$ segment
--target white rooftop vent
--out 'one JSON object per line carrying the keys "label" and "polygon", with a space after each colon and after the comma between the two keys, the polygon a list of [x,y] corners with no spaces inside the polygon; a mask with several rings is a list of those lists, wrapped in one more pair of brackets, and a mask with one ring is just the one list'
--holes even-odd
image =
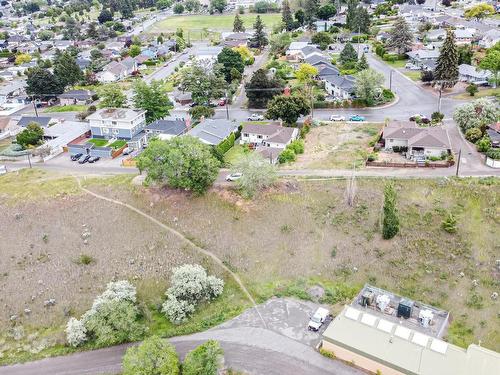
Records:
{"label": "white rooftop vent", "polygon": [[382,319],[381,319],[378,324],[377,328],[382,331],[389,333],[393,331],[392,330],[394,326],[394,324],[386,320]]}
{"label": "white rooftop vent", "polygon": [[377,319],[376,317],[370,314],[365,314],[367,313],[363,314],[362,319],[361,317],[361,322],[365,324],[370,326],[374,326],[375,322]]}
{"label": "white rooftop vent", "polygon": [[354,320],[358,320],[359,316],[361,312],[360,311],[350,307],[348,307],[344,315],[348,318]]}
{"label": "white rooftop vent", "polygon": [[410,336],[411,330],[402,326],[397,326],[394,334],[398,337],[399,337],[403,339],[408,340]]}
{"label": "white rooftop vent", "polygon": [[448,344],[445,342],[437,339],[433,339],[430,346],[430,349],[436,352],[443,354],[445,354],[447,350]]}
{"label": "white rooftop vent", "polygon": [[429,337],[423,334],[416,332],[415,332],[412,339],[412,342],[423,347],[426,347],[429,339]]}
{"label": "white rooftop vent", "polygon": [[390,297],[387,295],[383,294],[376,296],[376,302],[377,306],[380,310],[380,311],[384,312],[385,308],[390,304]]}

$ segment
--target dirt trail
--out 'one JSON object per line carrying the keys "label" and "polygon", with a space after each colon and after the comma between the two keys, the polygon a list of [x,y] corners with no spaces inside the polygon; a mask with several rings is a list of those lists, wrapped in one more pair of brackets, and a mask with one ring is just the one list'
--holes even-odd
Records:
{"label": "dirt trail", "polygon": [[239,277],[233,272],[215,255],[209,251],[198,246],[178,231],[168,226],[141,210],[131,205],[96,193],[83,187],[79,178],[75,177],[78,185],[81,190],[99,199],[128,208],[133,211],[151,221],[163,229],[171,233],[188,244],[197,251],[211,258],[223,269],[230,274],[240,287],[258,313],[264,327],[267,328],[266,324],[259,311],[255,301],[246,288]]}

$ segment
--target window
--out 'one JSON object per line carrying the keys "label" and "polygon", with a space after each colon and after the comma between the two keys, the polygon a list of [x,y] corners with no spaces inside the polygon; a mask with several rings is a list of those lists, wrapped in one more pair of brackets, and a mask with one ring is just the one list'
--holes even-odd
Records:
{"label": "window", "polygon": [[244,133],[243,136],[245,137],[249,137],[249,134],[248,133]]}
{"label": "window", "polygon": [[259,139],[262,139],[262,135],[257,135],[258,140]]}
{"label": "window", "polygon": [[107,128],[102,128],[102,132],[105,134],[109,134],[109,129]]}
{"label": "window", "polygon": [[115,135],[119,134],[119,129],[114,129],[113,128],[112,133]]}
{"label": "window", "polygon": [[112,125],[116,125],[118,123],[116,121],[112,121]]}
{"label": "window", "polygon": [[394,140],[393,139],[389,139],[389,141],[391,144]]}

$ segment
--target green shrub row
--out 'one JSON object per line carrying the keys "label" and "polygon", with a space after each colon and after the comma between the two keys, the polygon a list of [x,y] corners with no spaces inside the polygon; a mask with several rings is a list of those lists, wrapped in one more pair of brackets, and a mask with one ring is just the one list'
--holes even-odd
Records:
{"label": "green shrub row", "polygon": [[234,146],[235,140],[235,135],[236,134],[232,133],[220,143],[216,146],[218,150],[221,154],[224,154],[230,149]]}

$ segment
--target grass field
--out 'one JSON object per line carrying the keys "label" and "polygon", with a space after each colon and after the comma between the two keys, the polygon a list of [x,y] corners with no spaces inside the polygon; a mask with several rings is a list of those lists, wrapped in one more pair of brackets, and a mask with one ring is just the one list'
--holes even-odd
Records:
{"label": "grass field", "polygon": [[421,77],[421,72],[419,71],[406,71],[405,70],[404,75],[408,77],[412,80],[415,81],[419,81]]}
{"label": "grass field", "polygon": [[235,144],[224,156],[224,161],[230,166],[237,162],[241,156],[245,154],[245,147],[241,145],[237,144]]}
{"label": "grass field", "polygon": [[86,111],[88,107],[85,105],[68,105],[64,106],[56,106],[50,107],[43,111],[46,113],[50,113],[71,112],[81,112]]}
{"label": "grass field", "polygon": [[495,88],[481,89],[472,97],[467,93],[462,93],[454,96],[452,97],[456,99],[471,100],[483,97],[492,96],[494,96],[498,98],[500,97],[500,87]]}
{"label": "grass field", "polygon": [[106,146],[109,142],[109,140],[105,139],[92,138],[87,141],[89,143],[91,143],[95,145],[95,147],[102,147]]}
{"label": "grass field", "polygon": [[10,146],[14,138],[12,137],[7,137],[9,138],[5,138],[1,140],[0,141],[0,152],[4,150],[5,149]]}
{"label": "grass field", "polygon": [[[208,31],[231,31],[233,27],[234,15],[194,15],[192,16],[186,15],[180,16],[172,16],[153,25],[148,31],[153,33],[168,32],[175,32],[178,28],[182,28],[185,33],[189,31],[193,34],[189,37],[193,39],[197,38],[197,33],[201,33],[203,29],[208,29]],[[261,18],[266,28],[270,29],[281,21],[281,13],[275,13],[273,14],[260,14]],[[247,29],[251,29],[257,16],[256,14],[245,14],[240,15]]]}
{"label": "grass field", "polygon": [[[218,256],[232,271],[237,273],[257,300],[262,301],[273,295],[287,295],[307,299],[309,286],[322,285],[327,292],[324,300],[335,312],[366,282],[451,311],[453,322],[446,339],[463,346],[481,340],[483,346],[500,351],[500,330],[497,323],[498,303],[489,297],[499,289],[498,250],[500,179],[394,179],[400,223],[400,234],[390,241],[381,239],[380,220],[385,179],[356,179],[356,202],[351,208],[345,201],[346,181],[288,181],[252,201],[243,200],[229,190],[215,189],[200,197],[168,189],[136,187],[130,184],[131,176],[87,179],[84,186],[103,195],[129,203],[175,229],[195,243]],[[144,312],[144,321],[151,333],[168,336],[206,329],[237,314],[249,305],[240,292],[217,266],[172,235],[124,207],[101,201],[79,191],[74,179],[34,169],[0,176],[0,228],[7,228],[0,243],[3,259],[1,316],[19,315],[14,324],[6,319],[0,320],[0,364],[68,352],[64,344],[63,329],[69,315],[77,316],[89,308],[93,299],[112,278],[127,278],[137,286],[139,300]],[[224,297],[199,309],[193,319],[181,326],[172,326],[158,311],[157,305],[163,300],[172,268],[183,263],[199,263],[227,281]],[[457,217],[457,233],[445,233],[440,224],[450,211]],[[369,139],[377,128],[342,133]],[[73,260],[84,253],[96,260],[90,265],[76,264]],[[45,308],[42,301],[53,297],[57,302],[53,308]],[[83,242],[82,231],[90,231],[87,244]],[[25,308],[32,309],[29,315],[22,314]],[[22,337],[14,340],[15,332]]]}

